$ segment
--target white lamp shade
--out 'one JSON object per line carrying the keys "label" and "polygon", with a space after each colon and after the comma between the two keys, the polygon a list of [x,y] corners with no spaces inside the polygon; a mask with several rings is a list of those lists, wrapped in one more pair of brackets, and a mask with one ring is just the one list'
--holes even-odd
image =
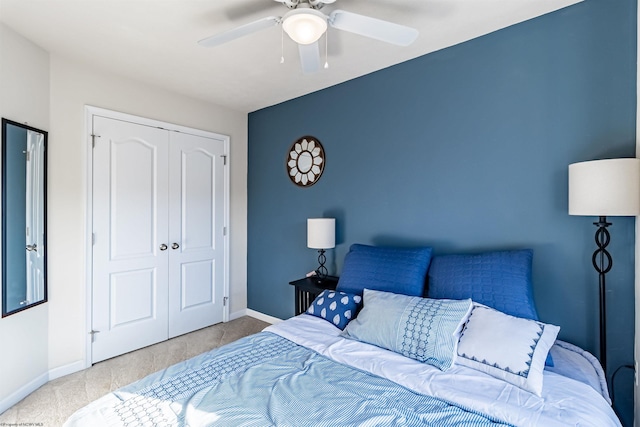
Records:
{"label": "white lamp shade", "polygon": [[640,159],[631,158],[598,160],[576,163],[569,165],[569,215],[597,216],[635,216],[640,214]]}
{"label": "white lamp shade", "polygon": [[283,25],[284,31],[297,43],[305,45],[316,42],[325,32],[327,28],[327,23],[325,15],[314,9],[305,8],[301,9],[295,9],[289,12],[284,16]]}
{"label": "white lamp shade", "polygon": [[307,221],[307,247],[314,249],[329,249],[335,247],[335,218],[309,218]]}

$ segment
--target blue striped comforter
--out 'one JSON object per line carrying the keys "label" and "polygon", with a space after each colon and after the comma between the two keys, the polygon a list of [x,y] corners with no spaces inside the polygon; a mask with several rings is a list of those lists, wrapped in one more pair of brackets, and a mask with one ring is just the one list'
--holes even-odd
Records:
{"label": "blue striped comforter", "polygon": [[91,425],[134,426],[313,426],[489,426],[506,425],[492,418],[432,397],[416,393],[388,380],[330,360],[315,352],[269,332],[263,332],[240,340],[164,372],[153,375],[115,392],[109,403],[68,421],[67,426]]}

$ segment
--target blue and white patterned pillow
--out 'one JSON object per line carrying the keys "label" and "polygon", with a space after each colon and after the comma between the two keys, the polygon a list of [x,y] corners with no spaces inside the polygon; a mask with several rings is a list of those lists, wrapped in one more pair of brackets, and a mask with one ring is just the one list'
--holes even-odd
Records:
{"label": "blue and white patterned pillow", "polygon": [[306,313],[326,320],[332,323],[342,331],[352,319],[355,318],[361,305],[362,300],[362,296],[331,290],[323,290],[316,298],[307,310]]}
{"label": "blue and white patterned pillow", "polygon": [[364,289],[364,306],[357,318],[346,327],[342,336],[379,346],[411,358],[437,367],[442,370],[448,369],[454,362],[459,335],[472,307],[472,300],[437,300]]}
{"label": "blue and white patterned pillow", "polygon": [[478,303],[474,303],[471,313],[461,334],[458,346],[456,364],[481,371],[510,383],[541,397],[545,360],[550,349],[554,343],[560,328],[554,325],[545,324],[538,321],[511,316]]}

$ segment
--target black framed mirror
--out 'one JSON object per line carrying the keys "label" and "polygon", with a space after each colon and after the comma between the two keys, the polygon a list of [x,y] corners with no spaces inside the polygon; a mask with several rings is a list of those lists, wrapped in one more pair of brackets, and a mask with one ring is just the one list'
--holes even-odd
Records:
{"label": "black framed mirror", "polygon": [[309,187],[315,184],[320,178],[324,169],[326,159],[324,149],[322,145],[318,139],[312,136],[304,136],[295,141],[289,150],[286,164],[289,177],[294,184],[303,187]]}
{"label": "black framed mirror", "polygon": [[46,252],[46,192],[47,158],[46,154],[47,132],[3,118],[2,123],[2,283],[2,318],[11,315],[47,301]]}

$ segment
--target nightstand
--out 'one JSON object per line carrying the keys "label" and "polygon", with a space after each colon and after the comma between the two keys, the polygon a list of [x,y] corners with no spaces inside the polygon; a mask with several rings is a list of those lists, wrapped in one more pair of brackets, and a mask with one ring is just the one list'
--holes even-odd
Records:
{"label": "nightstand", "polygon": [[290,282],[288,283],[295,287],[296,298],[295,303],[295,316],[305,312],[319,293],[326,289],[335,290],[338,282],[338,277],[334,276],[328,276],[324,278],[320,278],[316,276],[312,276]]}

